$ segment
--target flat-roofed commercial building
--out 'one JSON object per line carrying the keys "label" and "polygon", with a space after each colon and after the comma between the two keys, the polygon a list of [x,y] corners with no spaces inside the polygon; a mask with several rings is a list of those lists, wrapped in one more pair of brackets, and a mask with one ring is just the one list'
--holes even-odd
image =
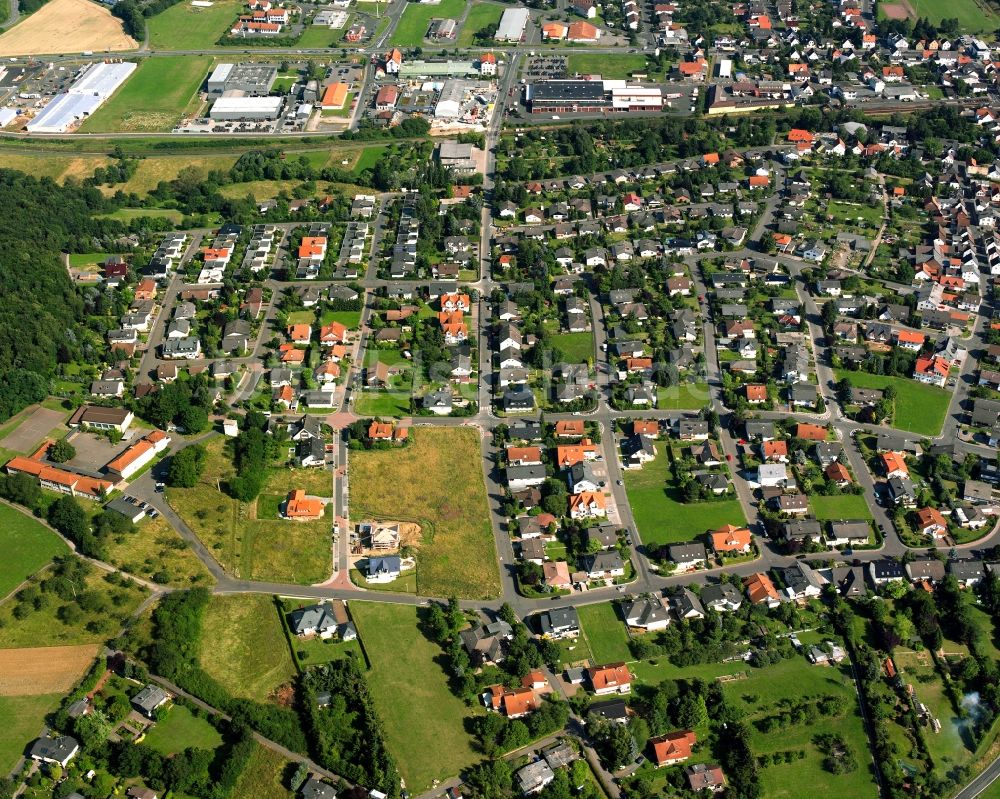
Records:
{"label": "flat-roofed commercial building", "polygon": [[264,96],[269,93],[278,73],[277,67],[270,64],[242,64],[225,63],[217,65],[207,79],[207,90],[210,95],[219,96],[229,91],[238,91],[250,96]]}
{"label": "flat-roofed commercial building", "polygon": [[658,111],[662,109],[663,98],[661,89],[657,87],[627,86],[616,87],[611,90],[612,108],[616,111]]}
{"label": "flat-roofed commercial building", "polygon": [[495,37],[497,41],[506,42],[520,42],[523,35],[529,18],[529,10],[525,8],[509,8],[503,12]]}
{"label": "flat-roofed commercial building", "polygon": [[282,97],[220,97],[213,105],[209,115],[211,119],[220,121],[233,120],[250,120],[259,121],[276,119],[281,113],[283,101]]}
{"label": "flat-roofed commercial building", "polygon": [[602,81],[566,80],[548,80],[529,85],[527,89],[527,100],[532,113],[568,113],[575,112],[582,113],[603,111],[611,107],[610,96],[605,92]]}

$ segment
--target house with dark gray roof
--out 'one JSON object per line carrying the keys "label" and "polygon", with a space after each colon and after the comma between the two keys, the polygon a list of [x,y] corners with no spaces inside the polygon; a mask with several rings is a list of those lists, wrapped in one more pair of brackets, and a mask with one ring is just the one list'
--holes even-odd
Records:
{"label": "house with dark gray roof", "polygon": [[170,700],[168,695],[161,687],[150,684],[141,689],[132,699],[130,704],[149,718],[153,718],[156,710]]}

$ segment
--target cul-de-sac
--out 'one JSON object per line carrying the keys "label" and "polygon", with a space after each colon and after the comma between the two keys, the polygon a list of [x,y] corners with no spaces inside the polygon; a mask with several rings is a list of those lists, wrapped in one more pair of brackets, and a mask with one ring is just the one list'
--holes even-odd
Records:
{"label": "cul-de-sac", "polygon": [[1000,799],[1000,3],[993,0],[0,0],[0,799]]}

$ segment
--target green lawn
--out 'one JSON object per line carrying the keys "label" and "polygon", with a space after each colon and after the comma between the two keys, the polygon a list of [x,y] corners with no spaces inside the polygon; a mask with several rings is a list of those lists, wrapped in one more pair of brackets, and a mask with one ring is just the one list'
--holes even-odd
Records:
{"label": "green lawn", "polygon": [[873,517],[865,499],[863,495],[844,494],[836,496],[824,496],[814,495],[809,498],[810,509],[815,517],[819,520],[849,520],[858,519],[871,520]]}
{"label": "green lawn", "polygon": [[172,705],[168,711],[165,719],[155,724],[147,734],[144,743],[163,755],[168,756],[178,753],[189,747],[204,749],[216,749],[222,742],[222,736],[206,719],[194,715],[187,707],[180,705]]}
{"label": "green lawn", "polygon": [[315,314],[312,310],[305,309],[291,312],[287,316],[287,321],[289,325],[298,324],[307,324],[312,325],[315,321]]}
{"label": "green lawn", "polygon": [[711,529],[715,529],[727,523],[746,525],[746,519],[738,499],[690,503],[681,502],[677,491],[666,482],[669,476],[665,442],[655,442],[657,458],[640,470],[625,470],[624,479],[629,502],[642,542],[650,546],[691,541]]}
{"label": "green lawn", "polygon": [[643,72],[646,68],[646,57],[640,54],[605,54],[573,53],[568,56],[567,71],[571,74],[575,73],[586,74],[599,74],[605,79],[624,79],[634,72]]}
{"label": "green lawn", "polygon": [[359,520],[368,517],[415,522],[421,526],[421,538],[417,547],[418,593],[431,596],[454,596],[471,599],[493,599],[501,594],[499,571],[486,495],[479,430],[471,428],[411,428],[408,446],[389,450],[352,452],[350,460],[351,480],[350,488],[351,516]]}
{"label": "green lawn", "polygon": [[659,388],[657,392],[657,408],[661,410],[698,410],[711,404],[711,395],[707,383],[701,382],[694,383],[682,383],[668,387]]}
{"label": "green lawn", "polygon": [[68,548],[58,536],[32,517],[5,505],[0,505],[0,552],[4,553],[0,561],[0,598],[4,597],[24,580],[51,561],[54,556],[68,552]]}
{"label": "green lawn", "polygon": [[473,45],[473,38],[478,31],[492,24],[498,23],[505,7],[493,3],[481,2],[471,7],[459,33],[457,40],[457,47],[467,47]]}
{"label": "green lawn", "polygon": [[893,426],[900,429],[928,436],[936,436],[940,434],[952,395],[950,391],[940,388],[923,384],[907,378],[882,376],[844,370],[836,370],[836,377],[838,381],[846,377],[850,380],[853,386],[861,388],[883,389],[889,385],[895,386],[897,393]]}
{"label": "green lawn", "polygon": [[582,630],[595,661],[595,665],[633,660],[628,646],[628,636],[623,622],[619,617],[614,605],[608,601],[597,604],[581,606],[578,609]]}
{"label": "green lawn", "polygon": [[344,325],[349,329],[357,329],[360,323],[361,311],[327,311],[322,314],[321,320],[321,324],[325,325],[335,321]]}
{"label": "green lawn", "polygon": [[586,331],[582,332],[562,333],[550,337],[549,341],[552,347],[560,353],[559,357],[569,363],[575,363],[586,362],[594,358],[594,344],[592,332]]}
{"label": "green lawn", "polygon": [[425,5],[417,3],[408,3],[392,36],[392,44],[403,47],[417,47],[422,45],[431,18],[460,18],[465,5],[464,0],[442,0],[438,5]]}
{"label": "green lawn", "polygon": [[357,174],[366,169],[373,168],[383,155],[388,149],[388,145],[377,145],[375,146],[367,147],[363,150],[352,168],[352,173]]}
{"label": "green lawn", "polygon": [[35,739],[41,733],[46,715],[56,709],[63,697],[61,693],[21,697],[0,696],[0,719],[4,720],[0,727],[0,773],[6,775],[24,752],[26,745]]}
{"label": "green lawn", "polygon": [[960,32],[975,33],[992,33],[1000,24],[1000,19],[995,10],[986,3],[973,0],[958,0],[954,2],[947,0],[912,0],[912,6],[918,16],[927,17],[932,24],[939,25],[943,18],[958,18]]}
{"label": "green lawn", "polygon": [[[201,56],[145,58],[127,82],[80,127],[83,133],[169,131],[179,120],[206,78],[212,62],[212,58]],[[186,4],[173,7],[186,9]]]}
{"label": "green lawn", "polygon": [[193,7],[189,2],[181,2],[150,18],[148,24],[150,46],[155,50],[202,50],[214,47],[221,36],[226,33],[244,8],[243,4],[234,0],[217,0],[212,7],[204,8]]}
{"label": "green lawn", "polygon": [[342,29],[332,29],[324,25],[307,25],[303,33],[296,43],[297,48],[310,49],[332,47],[338,42],[342,35]]}
{"label": "green lawn", "polygon": [[369,680],[376,706],[384,727],[388,748],[395,759],[409,791],[414,794],[428,790],[433,782],[454,776],[481,759],[464,724],[471,711],[449,689],[441,649],[424,637],[417,627],[417,607],[353,601],[351,610],[371,661]]}
{"label": "green lawn", "polygon": [[75,253],[69,255],[69,263],[71,267],[77,268],[81,268],[103,264],[109,255],[109,253]]}
{"label": "green lawn", "polygon": [[410,415],[410,392],[365,390],[356,395],[355,410],[358,415],[364,417],[402,417]]}
{"label": "green lawn", "polygon": [[[724,689],[728,702],[745,712],[752,728],[751,745],[757,754],[791,750],[805,750],[805,757],[788,764],[770,765],[762,769],[763,795],[771,799],[798,799],[809,796],[875,797],[877,792],[870,764],[869,746],[863,725],[854,684],[850,677],[850,666],[845,663],[838,667],[812,666],[800,655],[763,669],[751,669],[749,678],[725,683]],[[783,726],[775,732],[764,734],[751,723],[757,719],[780,712],[777,703],[788,697],[790,686],[794,686],[794,696],[801,698],[831,694],[843,697],[849,708],[841,717],[820,717],[815,723]],[[856,771],[835,776],[821,767],[822,755],[813,743],[814,736],[827,732],[841,734],[853,750],[858,763]]]}

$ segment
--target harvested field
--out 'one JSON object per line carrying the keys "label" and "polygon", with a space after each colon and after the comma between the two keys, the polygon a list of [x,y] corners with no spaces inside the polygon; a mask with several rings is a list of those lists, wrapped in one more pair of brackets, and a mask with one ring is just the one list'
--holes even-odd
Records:
{"label": "harvested field", "polygon": [[138,46],[136,41],[124,33],[121,21],[112,16],[109,9],[87,0],[53,0],[0,36],[0,55],[5,57],[26,55],[79,53],[86,51],[121,51],[134,49]]}
{"label": "harvested field", "polygon": [[0,649],[0,696],[35,696],[66,692],[73,687],[96,657],[100,647],[96,643],[76,646]]}

